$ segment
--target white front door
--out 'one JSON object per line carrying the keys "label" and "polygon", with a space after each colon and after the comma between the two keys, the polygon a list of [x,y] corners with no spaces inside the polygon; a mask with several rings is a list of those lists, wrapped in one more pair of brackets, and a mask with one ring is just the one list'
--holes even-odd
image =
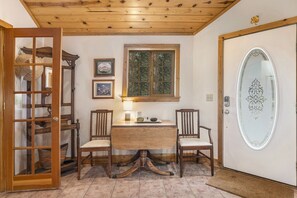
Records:
{"label": "white front door", "polygon": [[224,43],[224,122],[224,136],[223,165],[225,167],[281,182],[296,186],[296,25],[288,26],[252,34],[227,40]]}

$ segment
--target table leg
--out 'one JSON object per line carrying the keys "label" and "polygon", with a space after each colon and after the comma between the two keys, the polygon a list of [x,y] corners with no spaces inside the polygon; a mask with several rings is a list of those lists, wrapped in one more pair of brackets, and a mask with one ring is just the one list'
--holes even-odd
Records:
{"label": "table leg", "polygon": [[122,166],[126,166],[134,162],[136,162],[137,158],[138,160],[140,156],[140,151],[138,151],[131,159],[125,162],[121,162],[117,164],[118,167]]}
{"label": "table leg", "polygon": [[146,163],[147,163],[149,169],[153,172],[160,175],[170,176],[174,175],[174,173],[170,171],[162,171],[155,166],[154,165],[151,161],[150,159],[147,159]]}
{"label": "table leg", "polygon": [[147,164],[148,169],[157,174],[168,176],[174,175],[173,172],[169,171],[162,171],[155,166],[152,162],[150,158],[148,157],[149,153],[149,151],[145,150],[141,150],[137,152],[138,156],[138,159],[137,159],[132,167],[126,171],[125,171],[122,173],[114,175],[113,178],[121,178],[126,177],[130,175],[137,170],[142,167],[144,169]]}
{"label": "table leg", "polygon": [[170,163],[165,161],[164,161],[157,158],[150,153],[150,151],[148,151],[148,158],[150,158],[154,164],[155,163],[162,165],[166,165]]}
{"label": "table leg", "polygon": [[130,175],[134,172],[140,168],[140,159],[137,159],[135,163],[131,168],[126,171],[122,172],[124,173],[117,174],[112,176],[112,178],[122,178],[126,177]]}

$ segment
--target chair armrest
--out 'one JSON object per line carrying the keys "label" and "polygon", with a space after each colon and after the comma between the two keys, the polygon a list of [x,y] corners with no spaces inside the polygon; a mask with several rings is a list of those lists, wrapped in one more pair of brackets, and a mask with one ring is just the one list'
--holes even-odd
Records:
{"label": "chair armrest", "polygon": [[212,145],[213,143],[211,136],[211,129],[207,127],[199,125],[201,126],[199,127],[208,131],[209,141]]}

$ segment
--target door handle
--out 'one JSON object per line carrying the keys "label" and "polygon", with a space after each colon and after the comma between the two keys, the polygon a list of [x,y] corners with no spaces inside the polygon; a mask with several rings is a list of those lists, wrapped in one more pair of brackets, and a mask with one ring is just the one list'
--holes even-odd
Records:
{"label": "door handle", "polygon": [[57,117],[53,117],[53,119],[52,117],[53,121],[57,122],[58,120],[59,122],[59,118]]}
{"label": "door handle", "polygon": [[228,109],[227,108],[224,112],[225,114],[229,114],[230,113]]}
{"label": "door handle", "polygon": [[225,107],[229,107],[230,105],[230,97],[229,96],[225,96],[224,99],[224,105]]}

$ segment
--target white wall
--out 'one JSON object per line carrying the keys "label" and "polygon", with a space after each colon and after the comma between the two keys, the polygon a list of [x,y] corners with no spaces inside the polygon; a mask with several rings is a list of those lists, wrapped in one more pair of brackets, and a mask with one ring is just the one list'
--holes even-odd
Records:
{"label": "white wall", "polygon": [[[217,157],[217,98],[218,94],[217,90],[218,56],[218,36],[227,33],[255,26],[250,23],[250,17],[257,15],[261,16],[259,25],[290,17],[297,16],[297,0],[285,0],[281,1],[275,0],[242,0],[222,16],[199,33],[195,35],[194,39],[193,62],[193,84],[194,88],[193,95],[193,105],[201,110],[201,120],[202,124],[206,125],[212,129],[212,136],[214,137],[215,147],[215,157]],[[214,94],[214,102],[206,102],[206,94],[209,93]]]}
{"label": "white wall", "polygon": [[19,27],[36,27],[36,26],[32,19],[23,6],[20,2],[19,0],[0,0],[0,19],[12,25],[16,28]]}
{"label": "white wall", "polygon": [[[190,108],[192,105],[192,76],[193,60],[192,56],[193,52],[193,36],[81,36],[73,37],[69,36],[63,38],[63,49],[70,53],[79,55],[80,57],[77,62],[76,76],[75,105],[75,112],[76,118],[80,119],[81,125],[81,143],[85,143],[89,137],[89,118],[90,110],[99,109],[101,108],[114,110],[114,121],[124,119],[124,114],[122,102],[120,96],[122,93],[122,85],[124,44],[137,44],[141,43],[150,44],[180,44],[181,51],[180,58],[180,93],[181,97],[180,102],[135,102],[132,108],[136,111],[141,111],[143,116],[147,116],[150,117],[155,116],[161,119],[175,120],[175,109],[180,108]],[[115,99],[92,99],[92,79],[103,79],[101,78],[94,78],[93,68],[95,58],[115,58]],[[109,80],[113,78],[105,78]]]}

